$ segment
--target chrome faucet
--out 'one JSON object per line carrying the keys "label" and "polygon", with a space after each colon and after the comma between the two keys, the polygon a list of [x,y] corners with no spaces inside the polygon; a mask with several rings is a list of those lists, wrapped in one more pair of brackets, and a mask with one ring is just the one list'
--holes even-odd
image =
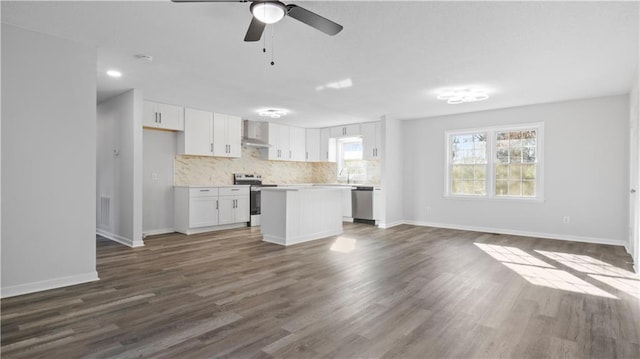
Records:
{"label": "chrome faucet", "polygon": [[350,171],[348,167],[343,167],[339,173],[338,176],[340,177],[345,170],[347,170],[347,184],[350,184]]}

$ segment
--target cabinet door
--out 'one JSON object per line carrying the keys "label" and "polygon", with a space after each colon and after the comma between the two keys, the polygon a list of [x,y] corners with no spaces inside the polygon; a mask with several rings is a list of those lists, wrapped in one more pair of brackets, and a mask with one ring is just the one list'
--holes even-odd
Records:
{"label": "cabinet door", "polygon": [[236,202],[235,215],[235,223],[248,222],[250,221],[250,204],[249,197],[244,196],[235,198]]}
{"label": "cabinet door", "polygon": [[335,138],[339,138],[344,136],[345,135],[344,131],[344,126],[338,126],[334,127],[331,127],[330,130],[330,137]]}
{"label": "cabinet door", "polygon": [[279,131],[281,125],[271,123],[267,123],[267,129],[268,143],[272,146],[268,148],[268,153],[267,160],[275,160],[279,159],[280,150],[279,141]]}
{"label": "cabinet door", "polygon": [[356,136],[360,135],[360,125],[358,124],[354,124],[352,125],[347,125],[341,126],[331,127],[330,137],[335,138],[354,136]]}
{"label": "cabinet door", "polygon": [[220,225],[234,223],[235,211],[235,197],[229,196],[219,196],[219,206],[218,219]]}
{"label": "cabinet door", "polygon": [[242,118],[235,116],[227,116],[226,127],[227,140],[228,148],[229,152],[228,153],[229,157],[241,158],[241,151],[242,127]]}
{"label": "cabinet door", "polygon": [[354,125],[350,125],[344,126],[345,130],[345,136],[357,136],[361,134],[360,131],[360,124],[352,124]]}
{"label": "cabinet door", "polygon": [[218,224],[218,218],[217,197],[191,197],[189,204],[189,228],[195,228],[211,226]]}
{"label": "cabinet door", "polygon": [[308,162],[320,162],[320,129],[306,129],[306,141],[305,145],[306,149],[306,153],[305,160]]}
{"label": "cabinet door", "polygon": [[331,128],[324,128],[320,130],[320,162],[336,162],[336,138],[330,137],[331,133]]}
{"label": "cabinet door", "polygon": [[183,154],[192,155],[213,155],[212,148],[212,130],[213,114],[210,112],[186,108],[185,111],[184,149]]}
{"label": "cabinet door", "polygon": [[157,103],[149,101],[143,101],[143,127],[151,127],[155,128],[159,126],[158,120]]}
{"label": "cabinet door", "polygon": [[362,141],[363,151],[363,159],[370,160],[376,158],[375,153],[376,143],[375,145],[376,137],[376,126],[374,122],[361,124]]}
{"label": "cabinet door", "polygon": [[306,139],[306,132],[304,128],[294,127],[289,127],[290,132],[289,136],[290,140],[289,147],[289,159],[292,161],[305,161]]}
{"label": "cabinet door", "polygon": [[375,122],[375,159],[381,159],[382,157],[382,137],[381,122],[379,122],[381,121]]}
{"label": "cabinet door", "polygon": [[213,156],[228,157],[228,148],[226,140],[226,115],[215,113],[213,115]]}
{"label": "cabinet door", "polygon": [[278,125],[278,146],[280,150],[279,155],[279,160],[291,160],[290,143],[290,127],[283,125]]}
{"label": "cabinet door", "polygon": [[184,131],[184,109],[183,107],[165,104],[158,104],[159,123],[159,127],[164,129],[180,131]]}

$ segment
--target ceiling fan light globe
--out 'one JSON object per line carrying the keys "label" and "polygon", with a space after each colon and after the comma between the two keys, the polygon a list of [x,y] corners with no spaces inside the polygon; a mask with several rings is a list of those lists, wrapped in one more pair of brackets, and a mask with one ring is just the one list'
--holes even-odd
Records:
{"label": "ceiling fan light globe", "polygon": [[272,24],[277,22],[281,20],[286,14],[286,7],[282,3],[275,1],[269,1],[265,2],[253,2],[250,8],[251,12],[256,19],[266,24]]}

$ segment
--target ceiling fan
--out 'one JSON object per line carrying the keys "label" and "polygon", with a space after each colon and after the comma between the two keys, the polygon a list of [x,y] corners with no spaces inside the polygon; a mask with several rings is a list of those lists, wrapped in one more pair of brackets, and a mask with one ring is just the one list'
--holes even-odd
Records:
{"label": "ceiling fan", "polygon": [[[289,16],[331,36],[337,35],[344,27],[336,23],[315,13],[293,4],[286,5],[280,1],[274,0],[251,0],[250,10],[253,16],[246,34],[244,40],[248,42],[259,41],[267,24],[272,24],[277,22],[286,16]],[[247,2],[250,0],[171,0],[176,3],[191,2]]]}

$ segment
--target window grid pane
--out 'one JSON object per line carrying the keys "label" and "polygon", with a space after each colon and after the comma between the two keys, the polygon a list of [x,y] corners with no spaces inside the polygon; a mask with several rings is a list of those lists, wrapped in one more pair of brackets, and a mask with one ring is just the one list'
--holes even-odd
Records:
{"label": "window grid pane", "polygon": [[497,197],[536,197],[536,191],[537,137],[537,129],[530,129],[519,131],[506,131],[496,132],[495,193]]}
{"label": "window grid pane", "polygon": [[451,151],[450,158],[450,190],[452,194],[463,195],[486,195],[486,177],[487,155],[487,132],[459,135],[454,135],[449,138]]}

